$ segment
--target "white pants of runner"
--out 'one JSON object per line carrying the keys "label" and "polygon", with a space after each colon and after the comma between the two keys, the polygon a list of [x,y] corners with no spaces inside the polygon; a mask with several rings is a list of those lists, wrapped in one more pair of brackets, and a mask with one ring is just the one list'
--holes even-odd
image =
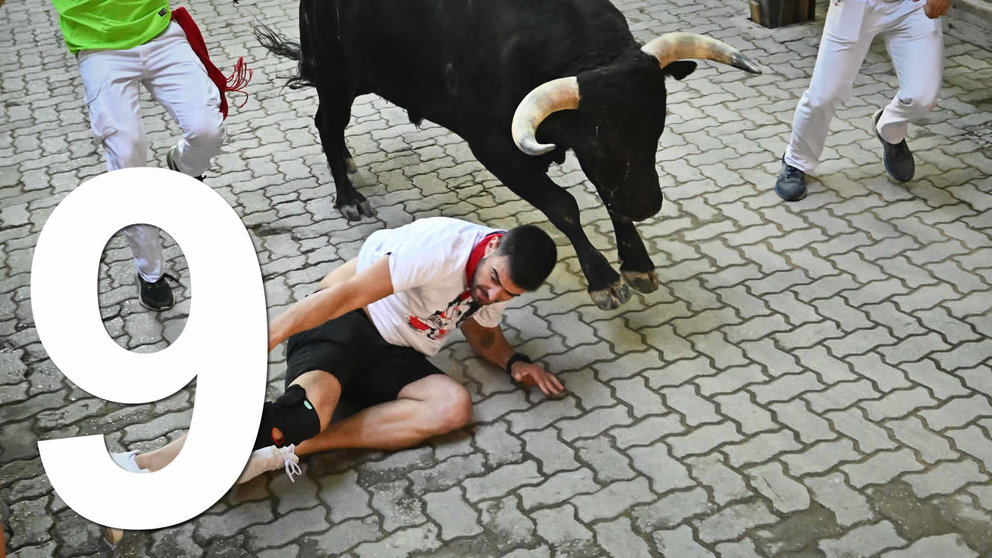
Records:
{"label": "white pants of runner", "polygon": [[[109,171],[121,168],[148,166],[148,144],[141,118],[139,103],[139,84],[144,86],[175,120],[183,133],[173,151],[174,161],[180,171],[191,176],[201,175],[209,167],[210,161],[220,150],[224,136],[219,90],[209,78],[203,65],[191,48],[181,27],[173,21],[163,32],[147,43],[127,50],[85,50],[78,53],[77,61],[85,88],[92,131],[97,141],[104,146]],[[146,281],[156,282],[163,273],[162,247],[158,228],[142,224],[125,228],[138,271]]]}
{"label": "white pants of runner", "polygon": [[876,129],[888,143],[898,143],[905,139],[908,123],[925,115],[935,106],[942,81],[943,65],[943,36],[940,21],[929,19],[924,12],[925,0],[833,0],[829,8],[810,85],[800,100],[795,113],[791,140],[784,156],[784,162],[806,172],[812,171],[819,162],[830,123],[837,105],[849,97],[856,77],[874,38],[882,34],[899,81],[899,91],[884,110]]}

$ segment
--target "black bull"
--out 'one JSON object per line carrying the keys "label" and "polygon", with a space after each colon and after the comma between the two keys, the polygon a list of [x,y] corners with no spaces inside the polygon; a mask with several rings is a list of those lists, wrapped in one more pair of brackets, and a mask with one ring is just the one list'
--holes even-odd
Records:
{"label": "black bull", "polygon": [[[683,78],[695,69],[695,62],[678,61],[685,58],[710,58],[757,74],[757,68],[738,51],[713,39],[691,34],[667,34],[643,46],[634,39],[622,14],[605,0],[301,0],[299,46],[262,27],[256,33],[269,50],[299,61],[299,76],[290,80],[291,87],[315,86],[320,102],[314,119],[337,190],[336,205],[350,221],[375,214],[364,196],[356,191],[347,174],[355,168],[343,138],[355,96],[372,92],[407,110],[413,123],[426,118],[455,132],[467,142],[476,158],[512,191],[543,212],[573,243],[592,298],[601,309],[616,308],[631,296],[627,283],[640,292],[653,292],[659,285],[654,266],[633,224],[658,213],[663,201],[654,159],[666,116],[665,77]],[[563,162],[567,148],[573,150],[583,171],[598,191],[614,225],[622,278],[585,236],[575,199],[546,175],[550,162]]]}

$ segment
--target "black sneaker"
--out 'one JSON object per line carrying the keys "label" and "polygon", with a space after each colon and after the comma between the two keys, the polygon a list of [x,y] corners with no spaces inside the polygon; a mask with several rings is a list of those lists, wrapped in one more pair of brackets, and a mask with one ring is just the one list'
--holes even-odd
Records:
{"label": "black sneaker", "polygon": [[[174,161],[173,157],[173,153],[175,149],[175,146],[167,152],[167,164],[169,169],[177,172],[181,172],[178,168]],[[200,175],[195,177],[198,180],[202,182],[204,181],[204,175]]]}
{"label": "black sneaker", "polygon": [[877,129],[877,123],[884,109],[879,109],[873,116],[872,128],[876,136],[883,146],[883,160],[884,166],[889,175],[895,180],[900,183],[906,182],[912,179],[915,173],[915,162],[905,139],[896,144],[889,143],[880,136]]}
{"label": "black sneaker", "polygon": [[787,201],[795,201],[803,199],[807,193],[805,172],[797,168],[786,163],[783,155],[782,167],[778,175],[775,187],[775,192],[783,199]]}
{"label": "black sneaker", "polygon": [[168,284],[167,279],[178,282],[175,278],[168,274],[163,274],[158,281],[151,283],[145,280],[141,277],[140,273],[136,273],[139,285],[139,301],[142,306],[151,310],[158,311],[166,310],[172,307],[175,303],[174,296],[170,285]]}

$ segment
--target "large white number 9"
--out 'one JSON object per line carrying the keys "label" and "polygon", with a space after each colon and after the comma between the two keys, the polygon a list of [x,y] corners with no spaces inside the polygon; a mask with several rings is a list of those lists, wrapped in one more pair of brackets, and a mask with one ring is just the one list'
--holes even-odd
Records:
{"label": "large white number 9", "polygon": [[[103,174],[78,187],[59,204],[45,224],[37,242],[31,272],[31,302],[38,335],[54,364],[83,390],[107,400],[131,404],[151,402],[169,396],[197,377],[196,400],[186,443],[178,457],[167,467],[150,475],[126,472],[111,461],[101,434],[38,442],[41,460],[53,488],[66,504],[84,517],[99,524],[124,529],[152,529],[173,525],[198,515],[220,499],[234,483],[248,459],[260,419],[266,380],[267,317],[261,273],[252,243],[240,219],[220,195],[193,178],[163,169],[131,168]],[[107,335],[99,312],[96,284],[100,257],[108,239],[124,226],[136,223],[149,223],[170,232],[186,256],[194,292],[185,330],[171,346],[152,354],[133,353],[120,347]]]}

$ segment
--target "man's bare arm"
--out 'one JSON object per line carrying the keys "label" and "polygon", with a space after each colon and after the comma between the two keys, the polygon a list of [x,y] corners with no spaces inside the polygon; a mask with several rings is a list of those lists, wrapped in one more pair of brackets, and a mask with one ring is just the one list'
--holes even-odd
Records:
{"label": "man's bare arm", "polygon": [[[514,354],[514,350],[506,340],[500,327],[487,328],[481,325],[472,318],[468,318],[462,323],[461,329],[473,350],[487,361],[501,369],[505,369],[507,363]],[[557,377],[547,371],[540,365],[517,360],[513,365],[510,372],[514,381],[529,385],[537,385],[546,395],[557,396],[565,390]]]}
{"label": "man's bare arm", "polygon": [[269,330],[269,351],[294,334],[313,328],[325,322],[372,303],[393,293],[388,261],[388,256],[384,256],[366,269],[356,273],[356,264],[353,259],[327,275],[321,282],[322,289],[297,302],[286,311],[271,322]]}

